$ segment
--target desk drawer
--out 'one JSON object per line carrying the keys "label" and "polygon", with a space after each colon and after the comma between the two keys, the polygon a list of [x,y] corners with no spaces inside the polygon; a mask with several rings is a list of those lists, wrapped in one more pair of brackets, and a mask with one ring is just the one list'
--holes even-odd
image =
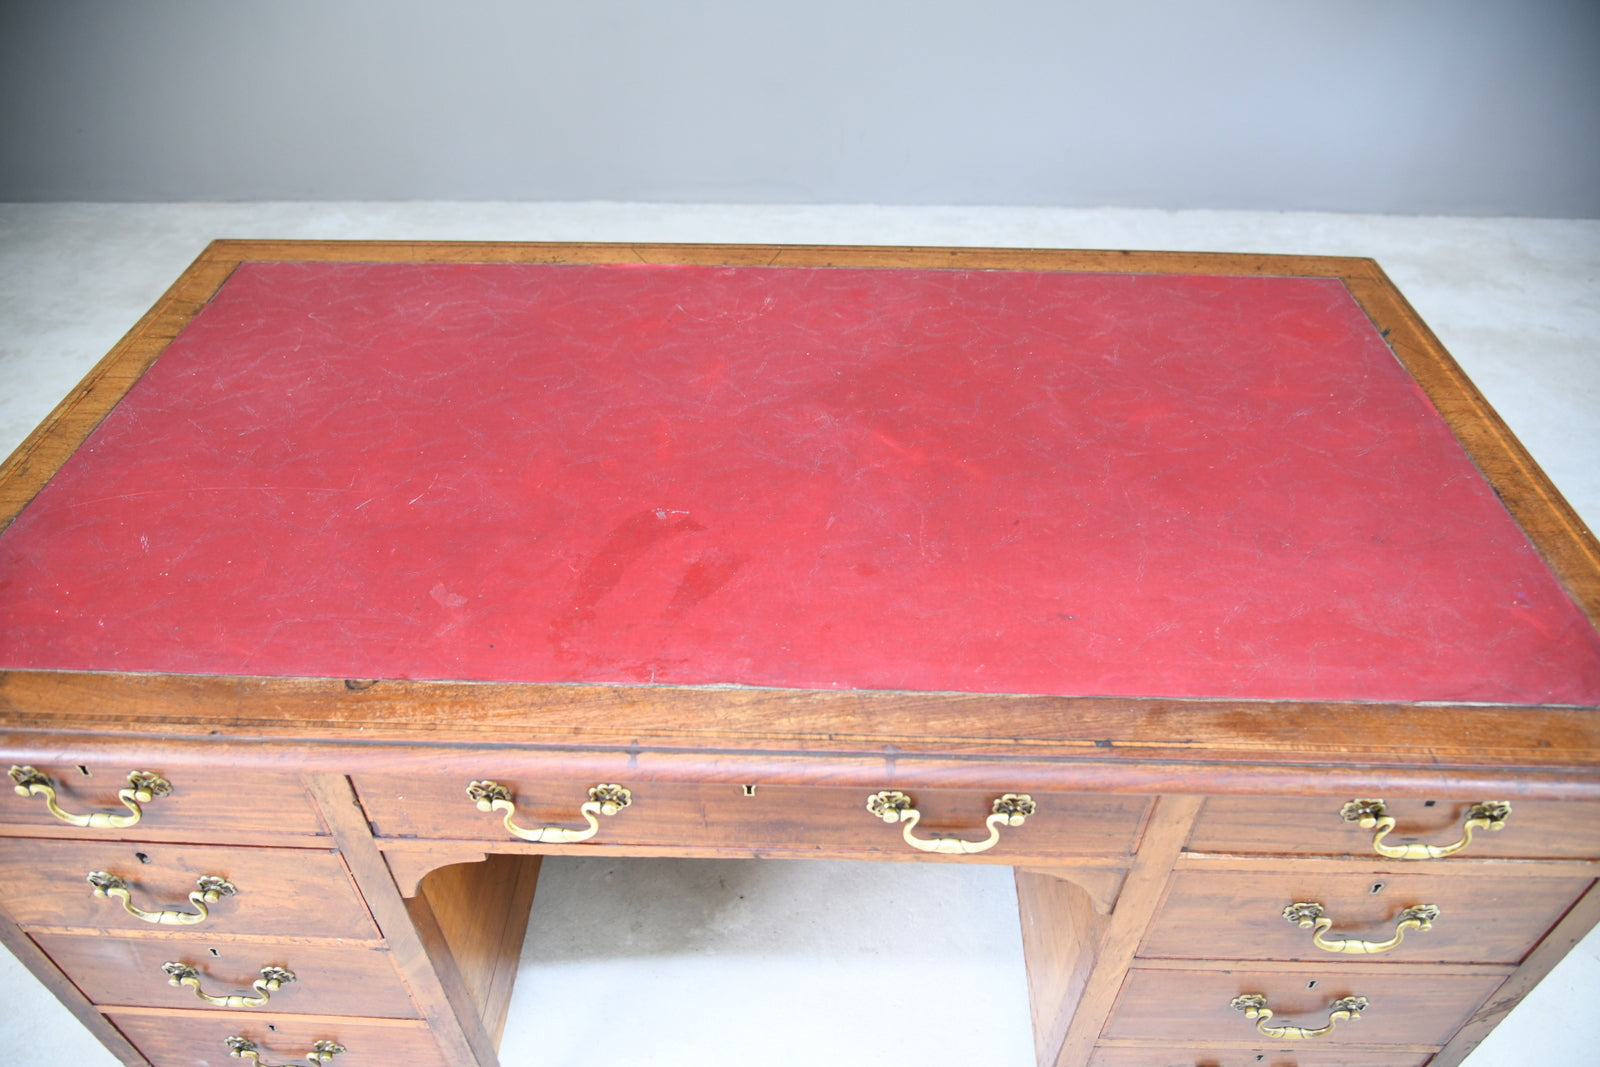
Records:
{"label": "desk drawer", "polygon": [[1370,1049],[1327,1049],[1261,1047],[1195,1049],[1146,1047],[1100,1048],[1091,1057],[1087,1067],[1423,1067],[1434,1054],[1413,1051],[1375,1052]]}
{"label": "desk drawer", "polygon": [[239,1037],[256,1043],[261,1061],[270,1064],[306,1064],[306,1056],[317,1041],[334,1041],[345,1049],[332,1060],[333,1067],[449,1067],[423,1022],[415,1022],[269,1013],[164,1011],[125,1009],[108,1013],[109,1020],[149,1059],[153,1067],[220,1067],[250,1063],[230,1056],[228,1038]]}
{"label": "desk drawer", "polygon": [[[1329,855],[1383,859],[1373,844],[1379,827],[1364,828],[1340,814],[1347,802],[1374,796],[1360,797],[1307,797],[1273,798],[1234,796],[1208,798],[1187,845],[1189,851],[1212,853]],[[1600,859],[1600,803],[1517,800],[1498,831],[1475,827],[1469,844],[1453,854],[1463,859],[1505,858]],[[1416,843],[1448,847],[1461,843],[1472,806],[1479,802],[1505,799],[1501,797],[1423,799],[1391,798],[1384,801],[1385,814],[1397,822],[1382,842],[1384,848]]]}
{"label": "desk drawer", "polygon": [[[1582,875],[1553,876],[1525,867],[1488,872],[1481,868],[1394,869],[1339,871],[1326,864],[1304,864],[1297,870],[1291,861],[1284,870],[1175,871],[1164,900],[1139,952],[1144,958],[1305,960],[1322,962],[1379,961],[1513,964],[1520,961],[1593,881]],[[1314,932],[1325,942],[1351,940],[1380,945],[1394,940],[1404,909],[1419,905],[1435,905],[1439,913],[1426,931],[1413,926],[1401,932],[1401,942],[1387,952],[1357,954],[1325,950],[1313,944]],[[1319,903],[1333,927],[1320,932],[1284,918],[1284,908],[1297,903]]]}
{"label": "desk drawer", "polygon": [[[237,840],[251,835],[324,836],[328,834],[297,775],[244,771],[233,768],[165,767],[158,762],[77,761],[70,758],[11,766],[11,777],[5,784],[32,790],[26,797],[8,788],[0,798],[0,822],[23,830],[45,830],[57,837],[96,839],[160,839],[179,834],[200,834],[213,840],[225,834]],[[125,790],[129,796],[147,779],[131,780],[133,775],[150,775],[157,779],[147,800],[118,798]],[[76,826],[50,811],[51,800],[68,819],[89,817],[110,825]]]}
{"label": "desk drawer", "polygon": [[1442,973],[1334,965],[1289,969],[1131,969],[1103,1035],[1106,1039],[1131,1039],[1180,1043],[1203,1042],[1240,1043],[1263,1039],[1244,1012],[1231,1006],[1236,996],[1262,994],[1272,1015],[1265,1025],[1319,1029],[1328,1025],[1335,1003],[1345,997],[1367,997],[1368,1005],[1358,1018],[1335,1023],[1330,1032],[1311,1039],[1317,1048],[1347,1045],[1442,1046],[1504,980],[1504,974]]}
{"label": "desk drawer", "polygon": [[[598,816],[598,830],[585,842],[593,846],[637,846],[735,852],[857,853],[923,855],[902,837],[903,823],[889,825],[866,809],[873,790],[856,787],[757,786],[750,795],[739,784],[625,783],[631,802],[615,814]],[[977,856],[1010,862],[1018,858],[1087,855],[1127,855],[1134,849],[1149,801],[1137,796],[1033,793],[1034,810],[1021,825],[998,827],[999,841]],[[467,794],[468,780],[361,777],[354,783],[378,837],[502,841],[512,840],[501,811],[481,812]],[[988,816],[1001,791],[949,790],[906,790],[922,817],[912,830],[919,839],[944,835],[981,842],[989,836]],[[515,805],[514,824],[529,828],[551,826],[584,830],[586,821],[579,811],[592,783],[549,781],[504,776],[492,779],[506,789]]]}
{"label": "desk drawer", "polygon": [[48,934],[36,934],[33,938],[89,999],[99,1005],[206,1009],[193,986],[171,984],[163,965],[170,963],[187,965],[198,972],[199,990],[213,997],[260,996],[253,984],[267,967],[284,968],[295,978],[266,993],[265,1010],[386,1018],[413,1018],[418,1014],[389,953],[380,948],[345,945],[316,945],[156,937],[135,939]]}
{"label": "desk drawer", "polygon": [[[381,937],[336,851],[301,849],[268,849],[116,841],[102,842],[15,838],[0,840],[0,896],[9,915],[24,927],[66,927],[140,931],[186,929],[210,933],[377,939]],[[198,922],[152,922],[129,912],[120,893],[98,897],[87,876],[98,871],[125,882],[127,903],[147,913],[171,912],[186,918],[201,914],[191,895],[199,891],[201,878],[223,878],[233,890],[204,905],[207,917]]]}

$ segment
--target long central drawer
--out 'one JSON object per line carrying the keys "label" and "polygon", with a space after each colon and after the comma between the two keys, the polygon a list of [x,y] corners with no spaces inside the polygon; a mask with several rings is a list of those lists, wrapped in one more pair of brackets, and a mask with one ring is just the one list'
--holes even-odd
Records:
{"label": "long central drawer", "polygon": [[[903,837],[904,824],[890,824],[867,809],[875,791],[858,787],[622,782],[630,801],[625,808],[599,818],[594,844],[769,851],[851,851],[866,854],[919,854]],[[963,858],[1014,863],[1019,857],[1126,856],[1134,850],[1150,801],[1146,796],[1028,793],[1034,809],[1020,825],[1000,827],[997,844]],[[501,811],[481,812],[468,794],[469,779],[360,776],[353,781],[377,837],[404,838],[512,841]],[[921,814],[913,832],[919,837],[986,841],[994,803],[1005,791],[906,789],[902,792]],[[581,808],[593,783],[498,776],[487,770],[483,777],[505,788],[515,806],[514,821],[517,826],[585,828]]]}

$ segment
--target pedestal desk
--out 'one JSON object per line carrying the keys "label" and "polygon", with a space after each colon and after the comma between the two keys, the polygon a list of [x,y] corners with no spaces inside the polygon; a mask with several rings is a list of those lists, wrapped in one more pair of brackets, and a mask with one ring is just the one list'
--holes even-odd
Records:
{"label": "pedestal desk", "polygon": [[215,242],[0,471],[0,726],[15,794],[0,802],[4,941],[125,1063],[168,1067],[229,1062],[491,1067],[542,855],[819,857],[1014,866],[1039,1062],[1046,1065],[1455,1065],[1600,916],[1600,558],[1596,542],[1372,261],[1305,257],[947,249]]}

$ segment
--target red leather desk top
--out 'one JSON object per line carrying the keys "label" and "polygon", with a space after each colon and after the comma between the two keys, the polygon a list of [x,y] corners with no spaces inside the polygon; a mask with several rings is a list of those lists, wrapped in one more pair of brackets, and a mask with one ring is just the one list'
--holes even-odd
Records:
{"label": "red leather desk top", "polygon": [[819,268],[251,263],[243,266],[0,539],[0,667],[279,676],[687,684],[1221,698],[1600,704],[1600,641],[1342,285],[1331,279]]}

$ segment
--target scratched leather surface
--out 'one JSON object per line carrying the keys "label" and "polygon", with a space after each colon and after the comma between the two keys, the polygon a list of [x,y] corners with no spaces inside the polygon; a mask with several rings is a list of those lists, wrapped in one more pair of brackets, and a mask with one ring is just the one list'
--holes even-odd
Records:
{"label": "scratched leather surface", "polygon": [[1242,698],[1600,703],[1600,642],[1342,286],[1336,280],[843,269],[473,265],[245,264],[0,540],[0,667],[346,677],[699,684]]}

